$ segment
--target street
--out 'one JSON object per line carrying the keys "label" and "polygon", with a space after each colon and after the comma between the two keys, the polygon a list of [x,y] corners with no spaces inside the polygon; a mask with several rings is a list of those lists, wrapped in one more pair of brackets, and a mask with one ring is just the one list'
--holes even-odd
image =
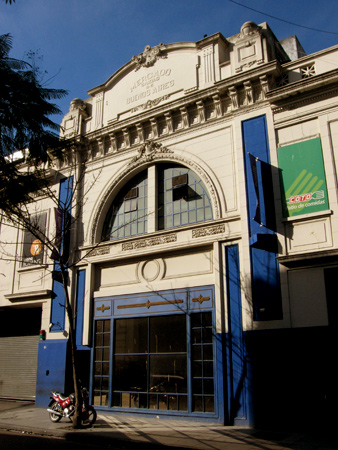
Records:
{"label": "street", "polygon": [[26,432],[21,434],[12,432],[0,431],[0,446],[1,450],[47,450],[88,450],[104,449],[117,450],[146,450],[167,449],[178,449],[181,447],[171,447],[154,444],[132,442],[117,440],[111,437],[101,437],[97,440],[94,436],[87,437],[89,436],[79,433],[75,433],[69,434],[69,439],[67,438],[46,437],[30,434]]}

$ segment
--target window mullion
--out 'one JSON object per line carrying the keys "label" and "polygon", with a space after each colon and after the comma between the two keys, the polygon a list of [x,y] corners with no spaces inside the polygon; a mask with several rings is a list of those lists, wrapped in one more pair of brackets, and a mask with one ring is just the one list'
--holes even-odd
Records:
{"label": "window mullion", "polygon": [[155,232],[157,229],[157,173],[156,166],[154,165],[148,168],[148,233]]}

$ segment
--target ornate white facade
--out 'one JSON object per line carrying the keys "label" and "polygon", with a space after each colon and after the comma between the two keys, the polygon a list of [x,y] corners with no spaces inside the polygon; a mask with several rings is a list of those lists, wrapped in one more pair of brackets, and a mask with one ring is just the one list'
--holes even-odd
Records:
{"label": "ornate white facade", "polygon": [[[74,99],[61,124],[61,138],[74,142],[74,150],[67,150],[55,169],[55,186],[71,175],[76,182],[80,172],[76,167],[84,167],[85,177],[79,193],[80,215],[71,237],[70,248],[75,265],[70,270],[70,290],[77,313],[76,326],[78,350],[83,378],[89,381],[93,402],[98,409],[202,418],[232,424],[256,424],[283,419],[293,421],[306,420],[317,407],[329,412],[336,397],[334,384],[328,375],[332,361],[332,335],[336,335],[336,309],[333,297],[333,282],[338,272],[337,175],[338,117],[337,94],[338,68],[338,46],[307,56],[295,36],[279,43],[267,24],[246,23],[237,35],[225,38],[220,32],[196,42],[148,45],[102,84],[88,91],[88,100]],[[9,259],[1,262],[0,315],[35,308],[47,337],[39,343],[39,365],[36,401],[42,407],[49,389],[66,384],[67,322],[50,271],[52,261],[46,253],[41,263],[27,266]],[[14,253],[21,255],[22,231],[14,231],[2,223],[1,236],[3,243],[16,242]],[[54,221],[48,199],[40,199],[34,207],[34,213],[46,213],[46,230],[53,231]],[[313,161],[318,174],[301,164],[307,159]],[[4,384],[0,396],[12,396]],[[288,180],[295,170],[295,181]]]}

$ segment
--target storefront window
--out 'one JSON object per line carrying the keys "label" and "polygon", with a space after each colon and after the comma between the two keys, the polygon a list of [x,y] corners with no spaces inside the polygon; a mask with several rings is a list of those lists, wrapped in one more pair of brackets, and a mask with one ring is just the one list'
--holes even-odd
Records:
{"label": "storefront window", "polygon": [[[215,365],[214,352],[213,297],[210,286],[202,289],[169,291],[151,294],[134,296],[119,296],[115,298],[98,299],[95,308],[95,320],[93,392],[95,405],[116,408],[153,410],[202,415],[216,413],[214,369]],[[126,312],[130,314],[132,309],[135,316],[126,316]],[[102,315],[108,316],[104,321]]]}
{"label": "storefront window", "polygon": [[109,382],[110,360],[110,354],[111,320],[96,320],[95,339],[94,366],[94,405],[108,406]]}
{"label": "storefront window", "polygon": [[179,403],[179,396],[187,396],[187,367],[186,332],[186,315],[174,315],[172,316],[164,316],[141,318],[117,319],[115,323],[115,345],[113,378],[114,406],[131,408],[170,409],[179,409],[188,403],[183,400]]}

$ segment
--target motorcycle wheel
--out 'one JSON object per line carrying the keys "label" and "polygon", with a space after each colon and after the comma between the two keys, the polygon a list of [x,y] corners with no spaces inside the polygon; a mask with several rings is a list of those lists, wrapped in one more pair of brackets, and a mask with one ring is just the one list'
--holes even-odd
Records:
{"label": "motorcycle wheel", "polygon": [[92,406],[88,406],[82,413],[81,418],[81,425],[84,427],[89,427],[93,425],[95,423],[97,416],[96,410]]}
{"label": "motorcycle wheel", "polygon": [[[49,413],[50,420],[55,423],[60,421],[62,417],[63,416],[61,416],[57,414]],[[51,405],[50,409],[51,409],[57,412],[61,413],[62,409],[59,403],[55,402]]]}

